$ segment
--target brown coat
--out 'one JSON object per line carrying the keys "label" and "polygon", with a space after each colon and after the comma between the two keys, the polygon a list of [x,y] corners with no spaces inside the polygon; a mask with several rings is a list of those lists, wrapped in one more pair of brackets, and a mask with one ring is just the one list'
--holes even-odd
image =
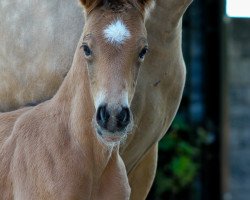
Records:
{"label": "brown coat", "polygon": [[[164,1],[159,0],[153,13],[147,24],[148,38],[151,51],[142,68],[138,78],[136,91],[131,105],[134,116],[136,127],[133,134],[129,136],[125,144],[122,146],[121,153],[126,166],[132,191],[131,199],[144,199],[152,183],[156,167],[157,153],[157,142],[165,133],[172,121],[176,113],[182,93],[185,77],[185,67],[181,50],[181,18],[186,8],[189,4],[191,0],[172,0]],[[4,87],[0,88],[0,106],[3,111],[27,103],[31,100],[40,100],[48,97],[52,95],[62,80],[63,76],[67,70],[71,59],[66,59],[68,54],[72,54],[74,47],[69,49],[56,46],[46,49],[46,44],[51,45],[51,41],[47,43],[43,42],[38,45],[34,40],[33,47],[43,50],[41,56],[37,50],[36,64],[27,62],[32,59],[24,55],[20,57],[20,49],[13,46],[11,55],[8,51],[1,51],[0,80],[7,88]],[[15,134],[9,138],[9,132],[15,133],[16,125],[12,128],[16,119],[23,111],[19,110],[8,114],[2,114],[0,142],[14,155],[13,143],[17,141],[21,142]],[[66,20],[59,24],[62,28],[62,24],[73,25],[73,29],[68,28],[65,32],[72,37],[66,36],[63,45],[72,47],[76,39],[80,35],[81,28],[75,25],[80,23],[71,23]],[[0,179],[9,169],[7,167],[12,157],[10,152],[1,163]],[[0,34],[5,36],[6,41],[1,40],[4,44],[0,46],[7,49],[9,43],[13,43],[13,38],[6,39],[7,35],[12,35],[6,30],[12,30],[6,26],[3,33]],[[30,120],[41,123],[44,116],[44,112],[40,113],[36,111],[38,116]],[[18,56],[11,68],[5,69],[11,59],[6,58],[18,55]],[[28,113],[21,117],[30,122],[29,114],[35,109],[23,108]],[[36,109],[46,110],[51,112],[46,103],[39,105]],[[76,13],[77,8],[68,7],[70,13]],[[25,77],[27,85],[20,84],[20,81]],[[61,52],[61,55],[55,57],[55,52]],[[5,187],[8,186],[9,180],[5,180]],[[16,124],[20,125],[23,120],[18,120]],[[62,68],[50,68],[50,66],[59,66]],[[31,70],[32,67],[36,67],[39,71]],[[1,156],[6,152],[1,148]],[[23,68],[17,68],[21,62]],[[26,88],[26,90],[20,90],[20,86]],[[28,78],[29,75],[36,78],[34,79]],[[38,80],[42,84],[35,85]],[[29,51],[34,51],[33,48],[28,48]],[[31,71],[37,74],[35,77],[31,72]],[[43,63],[48,64],[46,69]],[[20,17],[18,21],[24,21]],[[76,21],[82,21],[77,19],[72,18]],[[46,134],[50,132],[48,127],[47,131]],[[40,73],[41,70],[47,73]],[[63,5],[59,9],[64,9]],[[49,103],[50,107],[54,103]],[[69,127],[64,127],[66,131]],[[25,38],[22,42],[25,44]],[[55,4],[59,2],[53,1]],[[53,65],[50,63],[58,63]],[[28,74],[23,77],[26,72]]]}

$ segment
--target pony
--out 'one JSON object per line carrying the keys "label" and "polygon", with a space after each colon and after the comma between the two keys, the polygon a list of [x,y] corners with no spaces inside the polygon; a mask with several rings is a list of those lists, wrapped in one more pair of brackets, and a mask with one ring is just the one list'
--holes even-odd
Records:
{"label": "pony", "polygon": [[[136,49],[127,48],[131,52],[127,52],[123,45],[134,36],[126,23],[118,19],[106,26],[102,33],[110,44],[114,44],[117,51],[124,52],[114,57],[129,56],[117,62],[121,69],[134,65],[133,72],[131,71],[129,76],[124,76],[124,72],[117,73],[114,77],[109,75],[103,83],[103,74],[114,72],[115,66],[108,68],[103,67],[97,74],[95,68],[91,68],[92,57],[88,61],[88,79],[93,87],[88,94],[94,98],[87,102],[95,102],[88,120],[96,127],[95,133],[99,131],[98,141],[108,146],[112,143],[119,143],[123,140],[123,144],[119,144],[119,151],[125,164],[131,190],[130,199],[144,199],[149,191],[155,174],[157,158],[157,144],[161,137],[165,134],[175,115],[180,102],[185,80],[185,67],[181,50],[181,25],[182,17],[191,0],[165,1],[158,0],[150,16],[148,11],[153,7],[154,1],[125,1],[134,6],[143,17],[143,27],[148,17],[146,28],[148,33],[146,37],[144,32],[144,42],[140,43],[141,48],[137,55],[142,58],[136,65],[131,62],[131,55]],[[12,90],[14,82],[8,83],[8,79],[4,79],[0,93],[4,91],[0,96],[2,104],[0,105],[3,111],[9,110],[32,101],[40,101],[50,97],[56,91],[68,70],[71,59],[65,57],[66,53],[72,51],[72,42],[79,34],[81,19],[77,18],[65,24],[78,27],[76,32],[70,29],[66,29],[56,34],[69,33],[60,45],[58,41],[47,41],[51,47],[42,52],[45,56],[30,54],[18,57],[15,64],[22,64],[17,73],[5,68],[9,62],[8,57],[15,53],[20,53],[20,49],[14,49],[11,55],[10,51],[1,53],[5,66],[1,72],[4,78],[17,74],[21,76],[20,70],[27,74],[23,85],[26,90]],[[22,112],[30,112],[35,109],[25,108],[15,112],[11,115],[3,114],[3,122],[2,129],[12,131],[11,127]],[[104,3],[100,1],[94,1],[94,5],[89,1],[81,1],[85,6],[85,18],[89,13],[93,13]],[[128,8],[121,7],[115,2],[126,2],[124,1],[106,1],[105,6],[110,4],[114,13],[121,13]],[[80,47],[84,52],[93,53],[89,43],[80,43]],[[69,10],[73,13],[74,9],[70,6],[66,8],[61,5],[58,7],[63,10]],[[5,131],[1,136],[1,144],[8,138]],[[109,61],[105,62],[99,61],[98,66],[107,66]],[[122,37],[116,37],[113,30],[119,30]],[[42,8],[36,8],[40,17],[44,13]],[[46,60],[50,61],[54,64],[46,68]],[[32,77],[34,73],[38,74],[35,78],[29,80],[28,75]],[[29,56],[35,58],[37,62],[32,63]],[[100,45],[96,45],[97,51],[101,54]],[[117,137],[110,137],[109,132],[115,133]],[[144,54],[149,50],[149,54],[144,60]],[[106,86],[105,90],[100,90],[99,86]],[[45,6],[47,12],[54,10]],[[91,26],[100,26],[99,21]],[[4,43],[12,41],[4,38]],[[70,46],[66,50],[61,45]],[[75,56],[72,67],[73,67],[77,57]],[[48,102],[53,102],[57,95]],[[27,37],[31,35],[35,30],[33,29]],[[1,2],[1,6],[9,8]],[[96,121],[92,123],[94,114]],[[61,56],[55,56],[58,51]],[[121,92],[124,88],[128,92]],[[37,42],[35,47],[40,48]],[[89,35],[86,40],[91,40]],[[50,32],[52,26],[48,26]],[[37,108],[43,107],[43,103]],[[39,74],[42,77],[39,81]],[[129,81],[124,81],[124,77]],[[0,31],[8,30],[7,28]],[[52,55],[53,59],[48,56]],[[34,84],[37,80],[38,84]]]}

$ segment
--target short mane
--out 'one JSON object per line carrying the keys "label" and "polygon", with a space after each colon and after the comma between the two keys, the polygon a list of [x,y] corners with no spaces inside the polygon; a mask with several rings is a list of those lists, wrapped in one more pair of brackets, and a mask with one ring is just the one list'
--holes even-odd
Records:
{"label": "short mane", "polygon": [[128,7],[131,7],[132,5],[130,1],[122,0],[105,0],[104,2],[104,6],[106,9],[110,9],[115,12],[121,12],[125,11]]}
{"label": "short mane", "polygon": [[[150,11],[153,6],[155,2],[154,0],[142,0],[138,2],[137,0],[99,0],[93,1],[93,2],[88,4],[83,0],[80,1],[85,5],[85,6],[87,13],[89,13],[94,9],[99,7],[103,7],[104,9],[111,10],[114,12],[123,12],[132,7],[136,8],[137,9],[143,14],[148,13],[148,11]],[[84,2],[86,3],[83,3]]]}

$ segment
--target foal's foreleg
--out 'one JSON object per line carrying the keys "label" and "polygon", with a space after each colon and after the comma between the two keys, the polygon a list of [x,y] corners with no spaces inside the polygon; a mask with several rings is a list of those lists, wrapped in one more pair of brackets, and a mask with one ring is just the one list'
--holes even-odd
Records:
{"label": "foal's foreleg", "polygon": [[131,189],[131,196],[130,200],[142,200],[146,199],[147,196],[151,187],[155,176],[157,164],[158,148],[158,143],[151,147],[151,148],[139,162],[137,166],[130,172],[128,176],[129,178],[129,182]]}
{"label": "foal's foreleg", "polygon": [[130,196],[131,190],[128,181],[127,173],[123,161],[118,153],[119,152],[114,152],[110,161],[107,166],[105,171],[103,174],[101,182],[100,189],[97,195],[94,199],[107,200],[130,200]]}

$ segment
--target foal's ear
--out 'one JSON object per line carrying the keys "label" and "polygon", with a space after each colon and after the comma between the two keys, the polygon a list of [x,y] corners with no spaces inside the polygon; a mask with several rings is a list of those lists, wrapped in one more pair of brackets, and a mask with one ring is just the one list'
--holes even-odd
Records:
{"label": "foal's ear", "polygon": [[148,12],[149,11],[153,8],[155,4],[155,0],[135,0],[134,2],[139,6],[140,10],[145,12],[146,11]]}
{"label": "foal's ear", "polygon": [[101,3],[104,1],[101,0],[80,0],[80,3],[83,5],[87,12],[90,12],[92,10]]}

